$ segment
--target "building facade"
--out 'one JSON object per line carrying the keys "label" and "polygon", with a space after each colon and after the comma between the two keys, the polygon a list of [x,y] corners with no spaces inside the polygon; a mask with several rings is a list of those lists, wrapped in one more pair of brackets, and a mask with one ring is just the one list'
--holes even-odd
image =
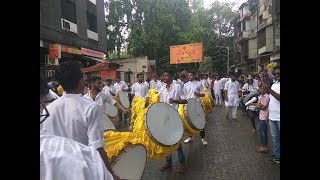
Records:
{"label": "building facade", "polygon": [[247,74],[256,73],[263,69],[267,69],[267,65],[272,61],[280,62],[280,0],[248,0],[239,7],[239,15],[234,22],[235,34],[234,47],[236,51],[235,57],[235,64],[231,66],[235,71],[240,73]]}
{"label": "building facade", "polygon": [[91,66],[104,61],[107,48],[105,17],[104,4],[103,0],[40,0],[40,64],[41,70],[45,72],[47,76],[53,76],[55,70],[59,64],[65,61],[74,60],[80,61],[83,65],[85,67]]}

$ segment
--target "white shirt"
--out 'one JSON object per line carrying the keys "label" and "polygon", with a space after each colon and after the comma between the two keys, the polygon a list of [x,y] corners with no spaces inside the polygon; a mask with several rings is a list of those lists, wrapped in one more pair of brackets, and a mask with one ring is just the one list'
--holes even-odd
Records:
{"label": "white shirt", "polygon": [[176,109],[178,109],[178,104],[175,103],[171,104],[169,103],[169,99],[172,98],[173,100],[177,100],[184,99],[183,94],[182,88],[180,84],[172,83],[169,90],[164,85],[159,91],[160,96],[159,101],[161,102],[165,102],[169,104],[175,108]]}
{"label": "white shirt", "polygon": [[81,94],[65,94],[47,106],[47,110],[49,111],[50,115],[43,123],[43,128],[49,133],[59,136],[65,137],[71,139],[88,146],[91,146],[96,149],[104,146],[103,134],[104,130],[103,121],[103,110],[101,106],[91,100],[83,98]]}
{"label": "white shirt", "polygon": [[156,83],[153,78],[152,80],[151,78],[150,83],[150,89],[154,89],[152,88],[156,89]]}
{"label": "white shirt", "polygon": [[207,78],[208,89],[211,89],[212,80],[209,78]]}
{"label": "white shirt", "polygon": [[247,83],[245,83],[242,88],[243,93],[245,91],[247,91],[252,92],[258,90],[259,89],[258,86],[257,86],[253,83],[254,84],[250,85]]}
{"label": "white shirt", "polygon": [[164,83],[158,80],[156,84],[156,89],[158,93],[162,87],[166,85],[166,83]]}
{"label": "white shirt", "polygon": [[103,87],[102,91],[103,91],[112,97],[114,96],[110,93],[116,94],[116,91],[113,85],[107,86],[107,85]]}
{"label": "white shirt", "polygon": [[49,134],[44,132],[40,132],[40,180],[90,180],[88,179],[96,180],[113,180],[113,177],[106,167],[98,151],[92,147],[86,146],[73,140],[66,138]]}
{"label": "white shirt", "polygon": [[215,80],[214,83],[214,88],[213,86],[215,94],[218,94],[222,91],[219,91],[223,88],[221,88],[221,84],[220,80]]}
{"label": "white shirt", "polygon": [[58,99],[59,97],[53,90],[49,89],[49,93],[45,96],[48,98],[51,98]]}
{"label": "white shirt", "polygon": [[135,95],[136,96],[146,98],[144,97],[148,97],[148,85],[147,85],[144,83],[139,83],[137,82],[133,84],[131,88],[131,93]]}
{"label": "white shirt", "polygon": [[226,101],[229,106],[238,106],[239,104],[240,99],[239,98],[238,90],[240,89],[240,85],[238,81],[231,82],[233,81],[230,80],[225,83],[225,90],[227,90],[227,93],[228,101]]}
{"label": "white shirt", "polygon": [[231,79],[229,78],[221,78],[220,81],[221,85],[220,83],[221,90],[222,88],[224,91],[225,87],[225,83]]}
{"label": "white shirt", "polygon": [[177,79],[177,83],[181,85],[182,86],[184,86],[185,83],[179,79]]}
{"label": "white shirt", "polygon": [[197,99],[198,101],[200,100],[200,96],[197,96],[194,94],[195,92],[200,93],[204,93],[202,84],[197,82],[198,81],[188,81],[183,87],[183,95],[184,99],[188,99],[193,98]]}
{"label": "white shirt", "polygon": [[104,92],[102,92],[102,91],[97,94],[95,98],[95,100],[93,100],[90,93],[91,93],[90,89],[83,97],[90,100],[94,101],[100,105],[103,106],[106,102],[111,104],[113,105],[117,102],[112,98],[113,97],[109,95]]}
{"label": "white shirt", "polygon": [[[280,101],[278,101],[275,97],[270,94],[270,98],[269,105],[268,110],[269,108],[269,119],[275,121],[280,121]],[[277,93],[278,94],[280,94],[280,82],[276,81],[271,87],[271,89]]]}
{"label": "white shirt", "polygon": [[114,85],[114,87],[116,91],[117,92],[121,90],[127,90],[128,88],[127,84],[123,81],[120,81],[118,84],[117,81]]}
{"label": "white shirt", "polygon": [[209,87],[208,83],[206,79],[201,79],[201,81],[200,81],[203,87],[209,88],[207,87]]}
{"label": "white shirt", "polygon": [[258,87],[258,80],[254,79],[253,80],[253,84]]}

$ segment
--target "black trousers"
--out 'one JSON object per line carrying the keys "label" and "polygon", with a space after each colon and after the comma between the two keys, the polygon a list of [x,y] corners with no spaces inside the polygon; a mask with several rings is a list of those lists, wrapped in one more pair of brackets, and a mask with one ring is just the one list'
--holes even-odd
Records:
{"label": "black trousers", "polygon": [[205,138],[205,130],[203,128],[200,132],[200,136],[202,139]]}
{"label": "black trousers", "polygon": [[256,130],[255,119],[256,118],[258,113],[257,114],[258,111],[247,110],[249,118],[251,122],[253,128]]}

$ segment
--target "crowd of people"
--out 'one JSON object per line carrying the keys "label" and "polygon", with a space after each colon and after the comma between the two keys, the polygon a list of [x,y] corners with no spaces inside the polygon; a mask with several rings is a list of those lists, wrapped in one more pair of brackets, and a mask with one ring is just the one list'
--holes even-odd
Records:
{"label": "crowd of people", "polygon": [[[212,75],[206,74],[198,74],[194,72],[182,73],[175,78],[172,70],[164,70],[161,75],[155,75],[151,78],[145,80],[145,75],[141,73],[136,75],[137,81],[133,84],[122,81],[120,77],[116,76],[114,84],[112,79],[103,79],[97,76],[88,77],[82,73],[80,63],[72,61],[60,64],[56,80],[51,78],[47,80],[44,76],[41,76],[40,85],[40,103],[41,145],[40,152],[42,165],[41,176],[50,176],[55,173],[59,180],[64,178],[64,166],[72,166],[77,175],[78,179],[85,179],[91,176],[100,179],[119,179],[118,175],[114,174],[109,164],[106,153],[103,148],[104,144],[103,138],[102,111],[103,104],[107,102],[117,107],[120,112],[124,113],[124,117],[120,114],[120,121],[126,122],[128,118],[127,114],[130,110],[123,107],[119,102],[115,101],[115,97],[119,91],[126,92],[131,102],[134,97],[148,98],[148,89],[155,89],[159,96],[159,102],[166,102],[177,110],[179,104],[186,104],[188,99],[193,98],[199,101],[201,97],[205,96],[205,91],[209,91],[213,97],[215,106],[223,106],[223,101],[226,108],[226,118],[234,121],[237,117],[237,107],[241,108],[241,116],[247,116],[252,125],[252,132],[258,132],[260,143],[257,152],[264,153],[269,152],[267,129],[269,123],[272,140],[272,148],[273,156],[265,161],[280,163],[280,70],[277,66],[272,73],[263,70],[257,75],[239,75],[234,73],[226,75],[216,74]],[[179,161],[177,172],[185,173],[185,159],[181,144],[177,150]],[[172,167],[172,158],[170,154],[166,159],[166,163],[160,167],[160,171],[165,171]],[[104,165],[95,171],[77,171],[77,168],[92,169],[93,164]],[[205,147],[208,143],[205,138],[205,128],[200,131],[201,142]],[[183,143],[189,143],[193,141],[193,137],[188,137]],[[255,118],[259,118],[258,131],[255,122]],[[60,164],[59,170],[53,168],[56,164]],[[54,144],[61,148],[53,151]],[[81,155],[82,159],[73,160],[72,158],[77,158]],[[59,153],[65,156],[54,156]],[[62,158],[68,156],[67,160]],[[72,153],[68,150],[73,149]]]}

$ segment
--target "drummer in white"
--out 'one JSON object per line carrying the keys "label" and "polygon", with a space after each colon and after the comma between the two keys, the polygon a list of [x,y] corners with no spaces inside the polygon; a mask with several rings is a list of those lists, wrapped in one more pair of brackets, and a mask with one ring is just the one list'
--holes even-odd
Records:
{"label": "drummer in white", "polygon": [[[128,96],[127,92],[129,91],[129,88],[127,84],[125,83],[127,82],[121,81],[120,82],[120,77],[121,76],[117,75],[115,81],[116,79],[116,83],[114,85],[115,91],[117,92],[121,90],[122,91],[126,92],[127,97]],[[128,121],[127,120],[127,113],[126,115],[125,113],[123,118],[122,113],[119,113],[119,118],[121,122],[124,118],[124,122]]]}
{"label": "drummer in white", "polygon": [[46,107],[50,115],[43,124],[43,128],[45,131],[54,135],[72,139],[87,146],[97,149],[107,168],[112,173],[113,173],[107,158],[107,154],[104,149],[103,131],[104,131],[103,127],[102,110],[101,106],[94,102],[83,98],[81,93],[84,91],[85,85],[85,80],[81,68],[82,64],[77,61],[66,61],[68,62],[61,63],[57,72],[58,81],[62,86],[66,93]]}
{"label": "drummer in white", "polygon": [[[195,72],[191,72],[188,74],[188,78],[189,80],[183,87],[183,89],[184,99],[188,99],[193,98],[198,100],[199,101],[200,101],[200,97],[204,97],[205,95],[203,89],[202,83],[197,83],[199,82],[195,81],[196,74]],[[205,137],[205,132],[203,128],[200,133],[201,140],[203,145],[207,145],[209,143],[204,139]],[[188,143],[193,141],[192,137],[188,137],[184,142],[184,143]]]}
{"label": "drummer in white", "polygon": [[138,82],[134,83],[131,88],[131,95],[132,93],[133,97],[135,96],[145,98],[149,97],[148,96],[148,92],[149,86],[145,83],[144,82],[144,75],[142,73],[138,73],[137,76]]}
{"label": "drummer in white", "polygon": [[[176,109],[178,109],[178,104],[185,104],[188,102],[185,100],[183,100],[183,94],[181,85],[176,83],[173,83],[173,73],[171,70],[167,70],[163,72],[163,79],[165,84],[166,82],[166,86],[162,87],[159,91],[160,96],[159,101],[161,102],[165,102],[169,104]],[[180,145],[177,150],[178,151],[179,165],[177,168],[177,172],[180,173],[184,173],[185,171],[185,158],[181,144]],[[172,155],[170,155],[166,157],[166,164],[165,164],[159,169],[163,172],[172,167]]]}
{"label": "drummer in white", "polygon": [[[89,146],[86,146],[80,143],[70,139],[54,135],[42,130],[40,133],[40,178],[45,180],[54,178],[61,180],[84,180],[88,179],[105,180],[113,180],[112,174],[108,171],[101,157],[97,150]],[[40,77],[40,109],[45,110],[40,112],[40,124],[46,120],[50,115],[42,99],[46,99],[44,97],[48,95],[48,87],[46,87],[46,81],[44,76],[41,72]]]}
{"label": "drummer in white", "polygon": [[102,90],[102,86],[103,86],[101,77],[96,76],[93,76],[89,77],[87,81],[88,81],[90,88],[90,89],[83,97],[90,100],[97,102],[99,105],[103,107],[106,102],[116,106],[119,110],[125,113],[129,112],[131,110],[129,109],[125,109],[120,103],[115,101],[112,97],[103,91]]}

